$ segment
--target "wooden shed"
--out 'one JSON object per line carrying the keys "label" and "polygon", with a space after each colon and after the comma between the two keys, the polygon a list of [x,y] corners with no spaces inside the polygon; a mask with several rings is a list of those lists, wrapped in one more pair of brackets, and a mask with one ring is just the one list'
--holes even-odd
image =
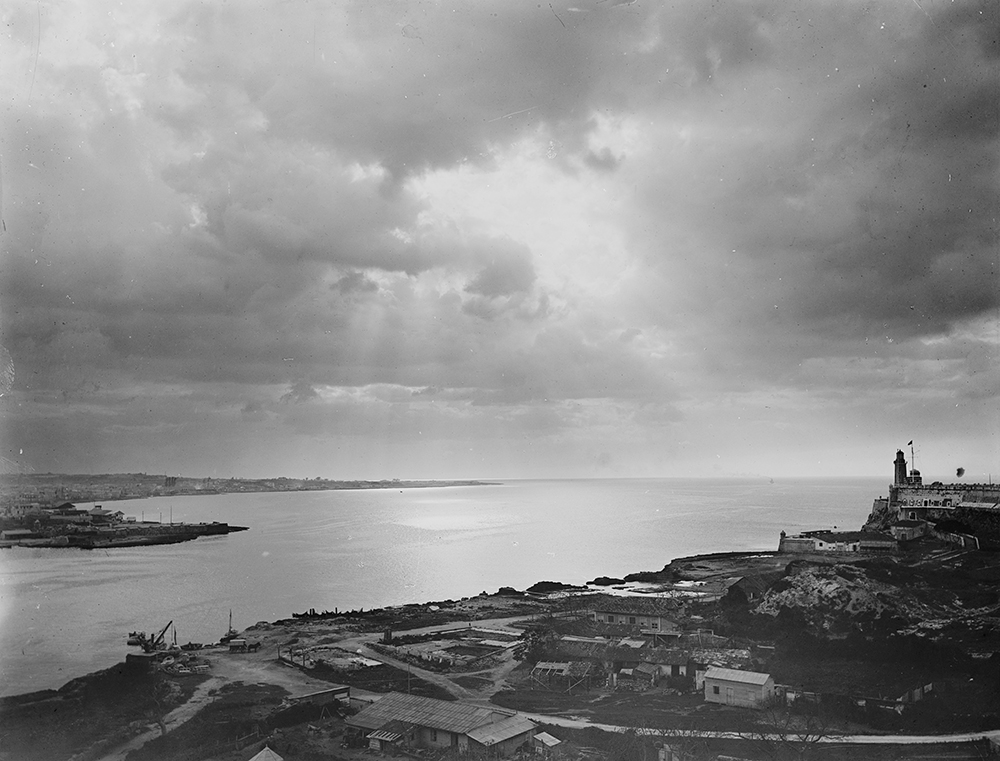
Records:
{"label": "wooden shed", "polygon": [[775,688],[773,679],[769,674],[718,667],[710,667],[704,676],[704,694],[706,702],[753,708],[758,706],[775,695]]}

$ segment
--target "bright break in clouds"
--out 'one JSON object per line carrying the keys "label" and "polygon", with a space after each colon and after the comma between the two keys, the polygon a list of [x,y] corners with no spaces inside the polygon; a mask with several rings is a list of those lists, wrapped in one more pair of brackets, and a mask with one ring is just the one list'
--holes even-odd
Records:
{"label": "bright break in clouds", "polygon": [[147,471],[219,476],[434,477],[889,474],[894,448],[916,438],[924,473],[946,475],[960,465],[975,479],[997,464],[998,316],[997,248],[1000,19],[996,2],[679,2],[588,0],[579,3],[469,2],[15,2],[2,10],[0,157],[1,336],[15,375],[1,399],[5,465],[41,471]]}

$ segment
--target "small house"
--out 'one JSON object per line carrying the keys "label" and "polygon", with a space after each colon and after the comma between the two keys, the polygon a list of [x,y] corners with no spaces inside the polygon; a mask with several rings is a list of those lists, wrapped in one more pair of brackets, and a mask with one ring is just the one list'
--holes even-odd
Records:
{"label": "small house", "polygon": [[345,720],[351,732],[366,739],[373,750],[385,750],[393,746],[430,749],[451,749],[457,752],[484,751],[496,756],[509,756],[522,745],[530,745],[536,729],[534,722],[514,712],[496,708],[397,693],[390,693]]}
{"label": "small house", "polygon": [[896,539],[890,535],[884,534],[880,532],[863,531],[859,540],[859,551],[863,553],[890,553],[895,552],[898,548],[898,543]]}
{"label": "small house", "polygon": [[889,553],[897,550],[897,541],[893,536],[871,531],[810,531],[794,536],[788,536],[782,531],[779,546],[779,552],[804,552],[863,553]]}
{"label": "small house", "polygon": [[753,708],[772,698],[776,693],[773,679],[769,674],[718,667],[711,667],[706,672],[704,678],[704,694],[706,702]]}
{"label": "small house", "polygon": [[657,668],[659,677],[676,677],[693,676],[695,668],[688,651],[663,648],[656,648],[643,655],[644,661],[654,664]]}
{"label": "small house", "polygon": [[767,590],[767,584],[760,576],[738,576],[725,579],[722,584],[723,588],[722,596],[727,602],[752,603],[759,601]]}
{"label": "small house", "polygon": [[556,754],[559,746],[561,745],[562,741],[547,732],[538,732],[533,739],[533,746],[535,753],[545,756],[552,756]]}
{"label": "small house", "polygon": [[492,756],[505,757],[511,756],[521,747],[525,745],[531,745],[536,729],[535,723],[526,717],[521,715],[515,714],[499,721],[486,724],[467,732],[470,752],[487,753]]}
{"label": "small house", "polygon": [[14,529],[5,529],[0,532],[0,540],[20,540],[37,538],[41,535],[30,529],[24,529],[16,528]]}
{"label": "small house", "polygon": [[97,506],[87,512],[90,522],[97,524],[99,523],[104,524],[111,523],[113,520],[113,515],[112,511]]}
{"label": "small house", "polygon": [[906,519],[896,520],[889,528],[893,538],[899,541],[910,541],[925,535],[928,526],[926,522],[922,521]]}
{"label": "small house", "polygon": [[679,634],[677,620],[682,612],[680,604],[673,599],[641,597],[615,597],[609,596],[595,602],[590,614],[591,621],[621,630],[645,634],[656,634],[660,635]]}

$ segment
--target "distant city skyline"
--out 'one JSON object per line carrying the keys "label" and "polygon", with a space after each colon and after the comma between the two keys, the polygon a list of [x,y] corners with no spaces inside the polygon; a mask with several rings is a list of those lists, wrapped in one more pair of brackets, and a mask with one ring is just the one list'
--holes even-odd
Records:
{"label": "distant city skyline", "polygon": [[661,3],[621,0],[539,3],[347,2],[343,3],[103,2],[47,5],[14,0],[3,11],[0,147],[0,453],[6,468],[62,473],[145,472],[197,477],[411,479],[724,476],[881,476],[891,481],[895,452],[912,439],[925,480],[983,481],[1000,473],[1000,283],[997,270],[1000,157],[1000,8],[990,1]]}

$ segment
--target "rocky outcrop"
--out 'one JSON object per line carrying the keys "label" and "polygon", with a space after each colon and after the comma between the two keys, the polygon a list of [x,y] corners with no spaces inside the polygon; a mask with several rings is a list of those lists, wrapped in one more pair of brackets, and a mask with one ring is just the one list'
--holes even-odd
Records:
{"label": "rocky outcrop", "polygon": [[862,531],[887,531],[889,527],[897,518],[896,509],[890,507],[888,498],[879,498],[874,500],[872,509],[865,523],[862,527]]}
{"label": "rocky outcrop", "polygon": [[968,508],[960,508],[953,511],[948,517],[961,526],[966,528],[967,532],[977,536],[983,549],[1000,550],[1000,510]]}
{"label": "rocky outcrop", "polygon": [[805,563],[792,563],[789,568],[789,573],[770,587],[755,610],[759,615],[778,616],[784,610],[801,618],[809,629],[818,634],[844,634],[854,631],[866,631],[891,622],[906,622],[927,613],[917,601],[901,594],[899,587],[869,578],[862,569],[852,565],[824,565]]}

